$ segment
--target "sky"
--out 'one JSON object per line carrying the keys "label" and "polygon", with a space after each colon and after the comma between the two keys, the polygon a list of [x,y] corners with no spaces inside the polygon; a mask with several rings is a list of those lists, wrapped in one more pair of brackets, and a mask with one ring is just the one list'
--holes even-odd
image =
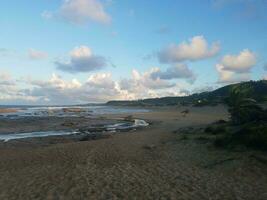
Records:
{"label": "sky", "polygon": [[111,100],[128,100],[167,96],[181,96],[204,91],[209,91],[228,84],[244,81],[267,79],[267,0],[119,0],[26,0],[22,1],[12,0],[1,0],[0,13],[0,104],[7,105],[55,105],[105,102]]}

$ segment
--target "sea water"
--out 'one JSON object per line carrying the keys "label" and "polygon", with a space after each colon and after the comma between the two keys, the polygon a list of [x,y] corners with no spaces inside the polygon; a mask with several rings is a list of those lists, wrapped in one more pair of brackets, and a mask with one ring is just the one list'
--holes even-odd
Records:
{"label": "sea water", "polygon": [[0,119],[3,118],[14,119],[26,117],[88,117],[96,115],[109,114],[119,114],[143,112],[150,112],[148,111],[150,110],[141,108],[123,107],[111,106],[101,105],[98,105],[94,106],[42,106],[38,107],[34,106],[32,107],[28,106],[18,107],[4,107],[6,108],[10,108],[18,110],[16,111],[18,112],[6,113],[1,113],[0,115]]}

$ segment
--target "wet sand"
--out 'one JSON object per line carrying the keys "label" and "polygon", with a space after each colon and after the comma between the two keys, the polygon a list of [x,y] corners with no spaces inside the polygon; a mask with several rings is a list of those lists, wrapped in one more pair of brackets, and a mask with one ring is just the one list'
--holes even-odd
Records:
{"label": "wet sand", "polygon": [[[259,200],[267,199],[267,165],[252,158],[252,154],[264,154],[260,152],[231,152],[215,148],[210,144],[202,141],[190,140],[182,140],[178,130],[183,127],[201,126],[222,119],[227,119],[227,113],[225,108],[219,107],[189,108],[189,114],[184,118],[180,112],[186,108],[159,108],[155,111],[150,113],[137,113],[132,116],[152,122],[150,126],[142,129],[125,133],[112,134],[107,138],[98,140],[81,142],[70,140],[66,143],[59,139],[58,142],[45,146],[35,144],[42,144],[52,139],[46,138],[12,142],[0,145],[0,199],[108,199],[215,199],[255,199]],[[103,117],[115,119],[127,115],[106,115]],[[228,158],[234,158],[228,162],[219,162]]]}
{"label": "wet sand", "polygon": [[56,130],[54,131],[63,130],[71,130],[80,128],[87,127],[94,125],[100,125],[116,123],[119,120],[113,119],[107,119],[107,118],[103,116],[104,117],[91,117],[93,118],[78,117],[31,117],[15,119],[0,119],[0,134],[7,133],[33,132],[38,131],[51,131]]}

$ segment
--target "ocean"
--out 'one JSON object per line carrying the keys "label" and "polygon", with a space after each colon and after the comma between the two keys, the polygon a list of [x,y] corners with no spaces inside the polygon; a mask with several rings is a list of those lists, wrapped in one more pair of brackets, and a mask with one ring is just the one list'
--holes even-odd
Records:
{"label": "ocean", "polygon": [[[149,110],[148,109],[128,107],[122,107],[102,105],[92,105],[88,106],[0,106],[0,109],[6,109],[6,112],[0,113],[0,118],[8,118],[13,119],[27,117],[90,117],[95,115],[110,114],[120,114],[127,113],[132,114],[130,113],[145,112],[149,112]],[[10,112],[7,111],[10,110]]]}

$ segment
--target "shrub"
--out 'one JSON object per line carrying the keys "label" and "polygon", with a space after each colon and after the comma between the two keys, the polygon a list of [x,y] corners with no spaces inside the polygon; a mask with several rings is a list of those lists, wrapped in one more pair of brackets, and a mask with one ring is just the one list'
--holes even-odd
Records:
{"label": "shrub", "polygon": [[221,125],[218,125],[214,126],[209,126],[205,128],[204,132],[206,133],[210,133],[215,135],[218,134],[225,133],[226,131],[226,127]]}
{"label": "shrub", "polygon": [[240,140],[240,142],[246,145],[246,146],[254,148],[267,150],[267,126],[266,124],[262,124],[256,125],[250,124],[245,126],[239,131],[238,132],[236,138],[236,140]]}
{"label": "shrub", "polygon": [[212,133],[214,129],[212,128],[214,127],[209,126],[205,128],[204,132],[207,133]]}
{"label": "shrub", "polygon": [[231,119],[234,124],[243,124],[254,121],[259,121],[263,120],[267,118],[266,115],[265,111],[260,107],[254,99],[250,98],[252,92],[250,88],[241,89],[237,87],[233,87],[231,91],[229,96],[227,100],[227,103],[229,107],[229,112],[231,116]]}
{"label": "shrub", "polygon": [[217,121],[213,124],[226,124],[228,122],[222,119],[221,119]]}
{"label": "shrub", "polygon": [[214,145],[217,147],[224,147],[229,146],[231,142],[231,138],[228,136],[220,136],[222,137],[217,137],[214,142]]}
{"label": "shrub", "polygon": [[267,125],[263,123],[264,124],[259,124],[251,123],[245,125],[235,132],[228,133],[223,136],[217,137],[214,142],[214,145],[218,147],[230,147],[238,145],[242,145],[255,149],[263,150],[267,150]]}

